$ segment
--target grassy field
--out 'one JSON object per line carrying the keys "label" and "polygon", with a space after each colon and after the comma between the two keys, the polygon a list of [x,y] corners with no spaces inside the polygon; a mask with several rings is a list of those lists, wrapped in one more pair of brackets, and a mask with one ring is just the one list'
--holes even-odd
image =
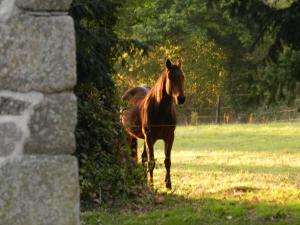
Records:
{"label": "grassy field", "polygon": [[228,125],[220,126],[214,125],[181,127],[177,128],[175,141],[172,153],[172,173],[173,190],[169,191],[164,188],[164,177],[165,171],[163,163],[164,157],[162,143],[156,143],[155,156],[157,160],[157,164],[154,174],[154,186],[157,190],[156,201],[152,208],[144,211],[143,213],[129,210],[123,210],[114,212],[103,210],[82,213],[82,225],[109,225],[114,224],[139,225],[143,224],[156,225],[168,224],[173,225],[226,225],[242,225],[275,224],[300,225],[300,123],[277,123],[275,124],[251,125]]}

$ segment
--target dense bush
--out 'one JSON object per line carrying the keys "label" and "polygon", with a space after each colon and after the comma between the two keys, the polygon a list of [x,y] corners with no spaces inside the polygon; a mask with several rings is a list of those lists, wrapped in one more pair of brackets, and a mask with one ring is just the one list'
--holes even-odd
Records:
{"label": "dense bush", "polygon": [[114,84],[111,77],[114,54],[112,50],[118,41],[113,31],[116,20],[115,12],[120,5],[120,1],[116,0],[95,0],[91,1],[81,0],[74,0],[71,6],[70,13],[74,20],[76,33],[77,65],[78,84],[75,90],[78,100],[78,122],[76,130],[76,138],[77,144],[76,153],[79,163],[80,186],[82,206],[91,206],[91,203],[111,205],[123,204],[129,198],[133,197],[143,185],[142,170],[135,166],[129,156],[119,121],[119,103],[116,97]]}
{"label": "dense bush", "polygon": [[77,86],[78,106],[78,123],[76,132],[77,144],[77,148],[76,155],[78,156],[80,168],[80,176],[81,196],[83,203],[92,202],[100,204],[118,204],[123,203],[130,197],[135,195],[137,187],[143,184],[142,171],[135,167],[129,155],[128,149],[124,144],[123,133],[119,123],[117,103],[116,102],[109,107],[104,105],[105,100],[105,96],[92,84],[85,84]]}

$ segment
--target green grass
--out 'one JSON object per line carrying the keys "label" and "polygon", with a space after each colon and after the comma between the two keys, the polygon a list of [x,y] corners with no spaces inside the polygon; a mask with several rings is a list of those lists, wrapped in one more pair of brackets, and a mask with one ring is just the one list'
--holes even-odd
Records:
{"label": "green grass", "polygon": [[177,127],[175,141],[172,152],[172,167],[171,171],[173,190],[169,191],[164,188],[164,177],[165,171],[163,163],[164,157],[162,142],[155,144],[155,155],[157,163],[154,173],[154,188],[157,189],[156,200],[151,207],[146,210],[141,209],[136,211],[125,209],[116,211],[102,209],[92,212],[82,213],[82,225],[105,225],[116,224],[137,225],[144,224],[157,225],[161,224],[180,225],[184,224],[197,225],[203,224],[208,225],[244,225],[273,224],[280,225],[284,224],[293,225],[300,225],[300,123],[275,123],[273,124],[245,125],[228,125],[220,126],[214,125]]}

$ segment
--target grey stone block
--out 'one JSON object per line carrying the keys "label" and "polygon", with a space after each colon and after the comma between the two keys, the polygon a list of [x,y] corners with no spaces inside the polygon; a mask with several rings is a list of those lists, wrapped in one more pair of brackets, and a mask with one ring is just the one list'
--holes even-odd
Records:
{"label": "grey stone block", "polygon": [[24,153],[29,154],[59,154],[72,153],[75,149],[75,138],[74,134],[77,118],[77,103],[75,95],[72,93],[61,93],[59,94],[44,95],[44,99],[38,104],[34,106],[33,113],[29,122],[30,138],[26,141],[25,146]]}
{"label": "grey stone block", "polygon": [[16,4],[19,8],[28,10],[37,11],[67,11],[69,8],[72,1],[73,0],[16,0]]}
{"label": "grey stone block", "polygon": [[16,124],[12,122],[0,122],[0,157],[4,157],[9,155],[15,150],[16,146],[20,141],[21,143],[22,135],[22,131],[18,128]]}
{"label": "grey stone block", "polygon": [[76,82],[75,40],[73,22],[72,18],[67,16],[39,17],[30,16],[22,14],[17,17],[13,17],[5,22],[0,23],[0,89],[7,90],[24,92],[33,91],[39,91],[45,93],[59,92],[72,89]]}
{"label": "grey stone block", "polygon": [[0,95],[0,116],[3,115],[20,115],[24,113],[30,107],[30,103],[27,101],[23,101],[9,97]]}
{"label": "grey stone block", "polygon": [[6,21],[8,19],[16,14],[17,14],[18,9],[17,11],[15,5],[15,0],[0,0],[0,22]]}
{"label": "grey stone block", "polygon": [[24,156],[8,160],[0,164],[0,178],[1,182],[0,189],[0,225],[79,225],[79,196],[78,173],[78,167],[76,158],[71,156]]}

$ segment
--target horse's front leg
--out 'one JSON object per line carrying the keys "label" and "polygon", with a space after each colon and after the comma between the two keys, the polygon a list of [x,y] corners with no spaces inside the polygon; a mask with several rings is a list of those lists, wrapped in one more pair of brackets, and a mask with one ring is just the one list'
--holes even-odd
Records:
{"label": "horse's front leg", "polygon": [[148,162],[148,169],[150,176],[150,183],[153,184],[153,171],[155,167],[154,153],[153,146],[155,141],[154,140],[152,136],[150,131],[148,130],[144,132],[145,138],[145,143],[147,156]]}
{"label": "horse's front leg", "polygon": [[171,151],[174,139],[174,133],[173,133],[170,135],[165,139],[164,138],[165,146],[165,158],[164,162],[166,170],[165,181],[166,188],[170,189],[172,188],[171,181],[170,173],[171,161]]}

